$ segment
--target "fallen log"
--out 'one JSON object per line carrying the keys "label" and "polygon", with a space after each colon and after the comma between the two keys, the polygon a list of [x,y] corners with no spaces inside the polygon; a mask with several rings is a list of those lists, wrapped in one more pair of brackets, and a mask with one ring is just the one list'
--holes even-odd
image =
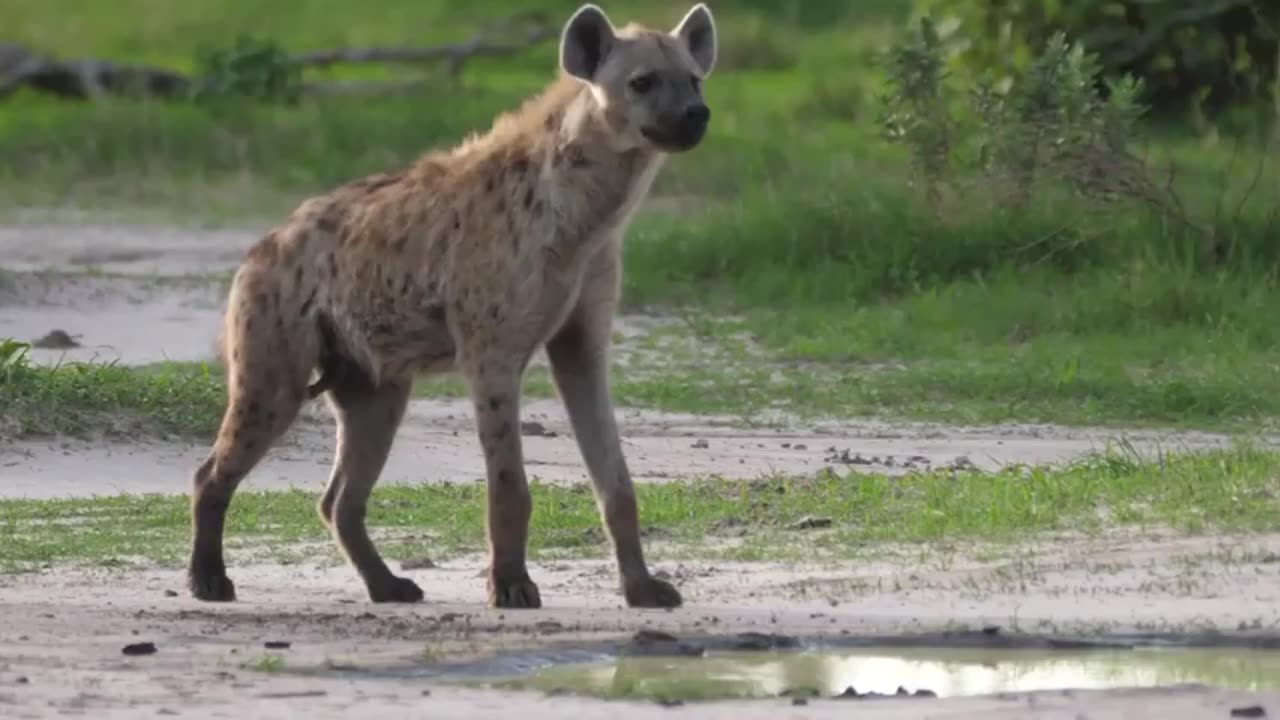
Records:
{"label": "fallen log", "polygon": [[[169,68],[119,63],[108,60],[91,58],[61,59],[12,43],[0,43],[0,101],[24,88],[70,100],[91,101],[110,96],[171,100],[187,99],[199,79]],[[289,62],[303,68],[322,68],[345,64],[370,63],[419,65],[442,61],[447,76],[458,76],[467,60],[479,57],[497,57],[517,54],[554,38],[557,33],[541,14],[531,13],[496,22],[484,28],[468,41],[437,46],[340,48],[307,52],[291,56]],[[348,95],[399,94],[426,86],[423,80],[396,80],[385,82],[350,82],[304,83],[302,92],[309,95]],[[508,32],[518,23],[524,24],[524,31],[518,38],[504,42],[492,39],[494,35]]]}

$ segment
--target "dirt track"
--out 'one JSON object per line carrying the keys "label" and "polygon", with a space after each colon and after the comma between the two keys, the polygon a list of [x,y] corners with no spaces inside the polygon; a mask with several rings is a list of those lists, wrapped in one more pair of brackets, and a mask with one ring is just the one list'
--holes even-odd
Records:
{"label": "dirt track", "polygon": [[[413,573],[428,593],[428,604],[406,608],[371,607],[347,567],[263,566],[232,568],[243,601],[226,607],[201,604],[186,598],[179,569],[89,573],[66,569],[0,578],[0,717],[79,715],[101,718],[177,713],[187,717],[398,716],[415,711],[442,717],[555,717],[602,712],[600,704],[572,698],[508,695],[434,687],[424,698],[422,681],[337,679],[241,669],[267,639],[290,639],[287,666],[305,668],[331,660],[366,666],[417,663],[429,644],[456,655],[542,641],[629,634],[644,626],[683,632],[714,627],[730,632],[753,629],[794,634],[884,632],[993,624],[1030,630],[1280,627],[1280,536],[1218,539],[1062,538],[991,560],[959,549],[921,564],[919,550],[841,566],[697,565],[667,567],[685,590],[688,606],[671,614],[620,610],[610,567],[599,562],[561,562],[533,567],[548,609],[525,613],[484,611],[478,558]],[[12,277],[0,286],[0,335],[29,339],[56,328],[81,335],[84,355],[135,363],[209,357],[221,297],[219,284],[179,277],[226,272],[255,233],[124,227],[81,228],[28,224],[0,228],[0,266],[10,270],[82,270],[89,267],[133,277]],[[829,465],[892,472],[915,466],[1057,462],[1100,447],[1117,432],[1022,426],[975,428],[838,420],[753,430],[729,420],[628,411],[622,413],[628,458],[639,480],[655,482],[696,473],[751,477],[771,472],[810,472]],[[205,447],[199,443],[148,441],[132,444],[40,440],[0,448],[0,497],[46,497],[128,492],[182,492]],[[1162,691],[995,696],[962,700],[885,701],[858,706],[858,717],[1227,718],[1229,708],[1262,703],[1280,717],[1280,698],[1191,689]],[[465,402],[416,400],[382,481],[471,480],[483,473]],[[328,471],[333,439],[322,409],[318,408],[249,480],[251,487],[320,487]],[[524,438],[531,475],[562,482],[582,482],[581,462],[557,403],[539,400],[525,414],[553,433]],[[797,708],[781,701],[663,709],[641,704],[612,704],[607,711],[621,720],[671,713],[680,717],[847,716],[849,705],[830,701]],[[1140,450],[1202,448],[1227,443],[1222,435],[1127,433]],[[148,657],[122,657],[121,646],[142,640],[155,641],[161,652]],[[60,351],[39,351],[37,360],[56,363]]]}

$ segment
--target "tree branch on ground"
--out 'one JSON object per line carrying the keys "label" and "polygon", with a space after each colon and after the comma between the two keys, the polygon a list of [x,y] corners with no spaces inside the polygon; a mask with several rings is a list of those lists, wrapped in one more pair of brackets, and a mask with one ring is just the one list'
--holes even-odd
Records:
{"label": "tree branch on ground", "polygon": [[[0,101],[23,88],[72,100],[97,100],[107,96],[133,97],[172,100],[188,98],[200,78],[170,68],[124,64],[97,58],[58,58],[15,43],[0,43]],[[467,62],[474,58],[510,56],[526,51],[556,37],[557,30],[542,13],[530,12],[489,23],[465,42],[433,46],[340,48],[289,55],[288,62],[298,68],[325,68],[343,64],[394,64],[421,65],[442,62],[444,73],[452,78],[458,76]],[[312,95],[326,95],[404,93],[426,84],[421,80],[398,80],[394,81],[309,83],[302,86],[302,93]]]}

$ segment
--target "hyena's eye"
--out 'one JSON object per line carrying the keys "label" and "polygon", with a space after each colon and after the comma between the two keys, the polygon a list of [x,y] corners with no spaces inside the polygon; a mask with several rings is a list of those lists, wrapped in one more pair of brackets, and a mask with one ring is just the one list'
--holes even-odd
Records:
{"label": "hyena's eye", "polygon": [[631,89],[637,93],[642,94],[648,93],[658,84],[659,80],[656,74],[652,73],[647,73],[631,79],[629,83]]}
{"label": "hyena's eye", "polygon": [[691,87],[696,91],[700,91],[702,82],[700,77],[696,75],[690,75],[690,81]]}

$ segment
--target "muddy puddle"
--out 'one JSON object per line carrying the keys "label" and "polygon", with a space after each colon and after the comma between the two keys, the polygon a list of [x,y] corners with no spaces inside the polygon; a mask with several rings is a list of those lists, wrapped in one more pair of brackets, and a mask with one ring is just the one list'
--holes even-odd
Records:
{"label": "muddy puddle", "polygon": [[466,684],[499,689],[581,694],[593,697],[690,701],[780,697],[868,699],[883,696],[959,697],[1000,693],[1074,689],[1083,690],[1199,684],[1253,691],[1280,689],[1280,652],[1249,650],[1166,649],[1090,651],[968,650],[953,649],[901,650],[885,649],[816,651],[765,654],[742,652],[712,653],[699,657],[623,657],[610,660],[549,665],[519,676],[460,681]]}
{"label": "muddy puddle", "polygon": [[683,640],[657,633],[642,632],[628,643],[614,647],[547,648],[537,651],[505,654],[463,665],[377,671],[465,687],[526,691],[600,698],[684,702],[778,698],[864,700],[888,697],[961,697],[1062,690],[1097,690],[1204,686],[1252,692],[1280,690],[1280,641],[1234,641],[1222,638],[1061,640],[981,634],[927,638],[846,639],[838,644],[751,633],[731,639]]}

